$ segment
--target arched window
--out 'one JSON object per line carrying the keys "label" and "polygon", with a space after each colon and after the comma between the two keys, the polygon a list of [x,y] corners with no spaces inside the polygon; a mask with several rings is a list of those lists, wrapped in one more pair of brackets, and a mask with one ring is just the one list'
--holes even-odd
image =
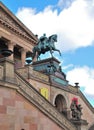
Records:
{"label": "arched window", "polygon": [[67,106],[66,101],[63,95],[60,94],[56,96],[55,101],[55,105],[59,112],[60,112],[67,116]]}

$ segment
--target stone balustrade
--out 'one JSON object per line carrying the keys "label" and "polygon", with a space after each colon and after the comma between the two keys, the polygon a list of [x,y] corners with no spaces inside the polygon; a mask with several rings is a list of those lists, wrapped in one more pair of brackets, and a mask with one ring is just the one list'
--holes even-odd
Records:
{"label": "stone balustrade", "polygon": [[32,69],[34,68],[31,66],[25,66],[25,67],[17,69],[17,72],[25,78],[30,78],[35,77],[33,78],[39,79],[46,82],[49,82],[49,77],[48,76]]}
{"label": "stone balustrade", "polygon": [[77,93],[79,90],[79,88],[77,88],[74,86],[68,85],[68,90],[69,88],[70,92]]}

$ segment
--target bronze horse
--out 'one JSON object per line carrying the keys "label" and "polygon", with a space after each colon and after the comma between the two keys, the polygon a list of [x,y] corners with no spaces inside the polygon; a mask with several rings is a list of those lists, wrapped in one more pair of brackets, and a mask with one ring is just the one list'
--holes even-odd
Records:
{"label": "bronze horse", "polygon": [[46,52],[50,51],[52,57],[53,57],[52,53],[54,52],[52,51],[58,51],[61,56],[60,50],[56,49],[54,43],[55,42],[57,42],[57,35],[56,34],[49,36],[49,37],[42,40],[41,41],[39,40],[38,44],[33,48],[32,59],[36,58],[34,57],[37,56],[37,61],[38,59],[41,54],[45,54]]}

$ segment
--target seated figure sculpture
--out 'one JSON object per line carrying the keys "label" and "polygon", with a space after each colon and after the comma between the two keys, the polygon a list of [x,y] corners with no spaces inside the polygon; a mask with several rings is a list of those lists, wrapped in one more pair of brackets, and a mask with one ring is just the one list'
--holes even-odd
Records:
{"label": "seated figure sculpture", "polygon": [[72,119],[77,120],[81,120],[82,110],[81,104],[76,104],[78,103],[74,100],[73,100],[70,106],[72,113]]}

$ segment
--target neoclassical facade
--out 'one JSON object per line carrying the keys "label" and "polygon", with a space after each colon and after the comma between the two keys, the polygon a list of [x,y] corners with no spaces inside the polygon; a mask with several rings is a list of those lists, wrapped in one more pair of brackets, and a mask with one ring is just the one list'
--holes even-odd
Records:
{"label": "neoclassical facade", "polygon": [[[54,57],[38,61],[37,62],[36,57],[31,64],[26,64],[26,58],[32,57],[32,51],[33,47],[37,45],[38,38],[19,20],[13,15],[11,11],[0,2],[0,73],[0,126],[0,130],[53,130],[94,130],[94,109],[88,101],[80,90],[78,83],[74,84],[74,86],[70,85],[66,78],[65,74],[59,70],[60,61]],[[71,104],[74,99],[76,99],[77,103],[76,105],[81,104],[82,109],[81,113],[81,117],[79,120],[74,118],[72,114],[72,109],[70,108]],[[47,73],[51,71],[47,68],[50,64],[52,60],[55,66],[56,64],[57,70],[53,73]],[[10,50],[14,53],[7,57],[3,53],[2,55],[2,50]]]}

